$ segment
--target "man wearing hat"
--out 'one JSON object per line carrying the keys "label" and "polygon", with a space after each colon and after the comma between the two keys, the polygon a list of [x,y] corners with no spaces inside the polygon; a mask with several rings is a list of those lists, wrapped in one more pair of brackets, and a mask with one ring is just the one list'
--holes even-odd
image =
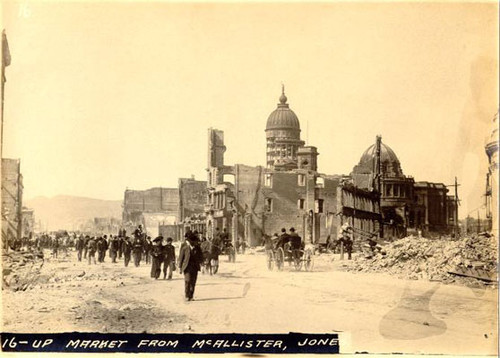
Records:
{"label": "man wearing hat", "polygon": [[143,250],[143,244],[142,240],[140,236],[135,236],[132,245],[132,251],[134,260],[134,264],[137,268],[140,264],[141,258]]}
{"label": "man wearing hat", "polygon": [[77,255],[78,261],[82,261],[82,254],[84,247],[84,242],[83,235],[80,235],[77,239],[75,244],[75,248],[77,251]]}
{"label": "man wearing hat", "polygon": [[172,241],[173,241],[171,237],[166,238],[166,245],[163,246],[163,278],[166,279],[167,277],[167,270],[168,272],[168,279],[171,280],[172,278],[173,271],[177,270],[176,269],[175,264],[175,249],[173,245],[172,246]]}
{"label": "man wearing hat", "polygon": [[186,301],[193,301],[193,297],[198,274],[203,258],[201,250],[196,235],[190,231],[186,232],[186,241],[180,248],[178,264],[179,264],[180,273],[184,273],[185,285],[185,297]]}
{"label": "man wearing hat", "polygon": [[302,241],[301,237],[296,233],[294,227],[290,228],[289,241],[292,255],[292,259],[297,260],[301,259],[300,258],[300,252]]}
{"label": "man wearing hat", "polygon": [[161,244],[164,238],[160,235],[154,239],[150,250],[152,258],[151,274],[151,278],[153,278],[158,279],[160,275],[161,271],[161,264],[163,261],[163,249]]}
{"label": "man wearing hat", "polygon": [[124,238],[121,245],[124,259],[124,266],[127,267],[130,261],[131,257],[132,247],[132,243],[129,236],[128,238],[128,236]]}
{"label": "man wearing hat", "polygon": [[342,231],[342,240],[343,246],[348,255],[348,260],[352,260],[352,255],[353,243],[352,236],[353,230],[351,226],[347,223],[346,223],[341,227]]}
{"label": "man wearing hat", "polygon": [[117,256],[119,247],[119,242],[117,236],[113,237],[113,235],[110,235],[109,252],[112,263],[116,263]]}
{"label": "man wearing hat", "polygon": [[276,243],[276,249],[280,247],[283,248],[285,247],[283,246],[289,242],[289,233],[288,235],[285,228],[282,228],[281,230],[281,234],[279,237],[279,238]]}
{"label": "man wearing hat", "polygon": [[87,244],[88,250],[88,262],[89,266],[91,263],[92,258],[95,265],[96,263],[96,261],[95,254],[97,250],[97,244],[95,238],[95,237],[91,238],[90,238]]}

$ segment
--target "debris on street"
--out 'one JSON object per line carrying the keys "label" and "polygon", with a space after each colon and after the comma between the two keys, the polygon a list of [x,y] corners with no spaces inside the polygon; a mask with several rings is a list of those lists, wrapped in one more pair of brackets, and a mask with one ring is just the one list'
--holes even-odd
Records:
{"label": "debris on street", "polygon": [[385,273],[407,279],[424,279],[446,283],[455,283],[467,285],[484,285],[497,281],[497,249],[498,243],[494,237],[486,233],[476,235],[457,240],[447,239],[429,239],[410,236],[384,246],[383,251],[376,252],[372,255],[359,254],[350,265],[344,267],[347,271],[370,272],[376,272]]}
{"label": "debris on street", "polygon": [[24,291],[35,284],[40,274],[40,271],[44,263],[44,256],[42,251],[12,251],[2,254],[2,289],[9,289],[15,291]]}

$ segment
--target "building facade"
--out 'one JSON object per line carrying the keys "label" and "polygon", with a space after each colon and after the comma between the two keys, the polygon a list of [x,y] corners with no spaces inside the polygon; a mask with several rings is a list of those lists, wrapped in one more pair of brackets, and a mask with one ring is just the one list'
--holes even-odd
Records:
{"label": "building facade", "polygon": [[22,223],[22,209],[23,187],[23,179],[20,168],[20,159],[10,159],[2,158],[2,164],[1,168],[2,178],[1,177],[2,194],[1,198],[2,202],[2,206],[1,210],[2,216],[2,241],[4,244],[16,239],[21,239],[23,226]]}
{"label": "building facade", "polygon": [[[233,240],[245,241],[251,246],[260,245],[265,236],[280,232],[282,228],[289,230],[292,226],[307,243],[325,243],[328,236],[335,235],[343,223],[349,222],[357,228],[359,233],[372,230],[378,232],[380,219],[379,194],[363,189],[352,190],[351,179],[337,175],[326,175],[318,171],[317,158],[319,154],[316,147],[306,146],[300,137],[300,123],[297,116],[290,108],[283,90],[277,107],[268,117],[265,130],[267,143],[266,167],[258,166],[254,167],[242,164],[226,165],[224,161],[224,154],[226,150],[223,131],[211,128],[208,131],[207,203],[205,211],[206,217],[206,231],[208,236],[213,236],[216,228],[225,229],[230,233]],[[350,203],[348,197],[355,198]]]}
{"label": "building facade", "polygon": [[491,132],[486,142],[485,149],[488,159],[489,164],[488,168],[486,190],[486,202],[487,214],[491,222],[491,232],[498,238],[499,221],[498,223],[498,202],[499,198],[498,185],[499,187],[498,178],[499,173],[498,170],[499,136],[498,119],[499,113],[498,111],[493,119],[492,128]]}
{"label": "building facade", "polygon": [[23,207],[22,208],[22,234],[21,232],[22,237],[30,238],[33,236],[35,227],[35,221],[34,210],[29,208]]}
{"label": "building facade", "polygon": [[132,232],[138,225],[142,225],[150,237],[161,234],[165,237],[172,237],[175,241],[182,236],[186,229],[186,224],[190,223],[192,216],[203,214],[205,209],[207,185],[205,181],[198,181],[192,178],[180,178],[178,182],[178,188],[153,188],[145,190],[131,190],[127,189],[124,194],[122,225],[128,232]]}
{"label": "building facade", "polygon": [[406,237],[408,230],[420,231],[425,235],[453,233],[457,226],[457,201],[444,184],[424,181],[416,182],[413,177],[404,174],[396,153],[378,136],[374,144],[367,148],[349,176],[321,174],[318,169],[318,149],[313,146],[306,146],[300,135],[300,121],[289,104],[283,89],[277,107],[268,117],[265,130],[266,140],[266,166],[228,165],[224,162],[225,145],[223,131],[211,127],[208,131],[207,201],[205,208],[206,233],[209,237],[214,234],[216,228],[226,228],[234,239],[244,240],[251,245],[258,245],[264,236],[279,233],[281,229],[293,227],[309,243],[324,243],[329,236],[336,235],[342,224],[348,223],[355,228],[355,236],[366,237],[374,234],[388,238]]}
{"label": "building facade", "polygon": [[[351,176],[356,187],[360,188],[380,190],[381,196],[380,206],[383,218],[383,224],[382,229],[384,237],[405,237],[408,233],[408,229],[420,230],[427,235],[432,233],[445,234],[454,232],[456,225],[456,215],[457,207],[455,197],[447,194],[450,190],[443,184],[424,181],[416,182],[412,176],[408,176],[403,173],[400,162],[394,151],[386,144],[381,142],[381,137],[377,137],[375,144],[371,146],[363,153],[359,162],[353,169]],[[380,142],[380,151],[376,151],[377,142]]]}
{"label": "building facade", "polygon": [[188,230],[197,231],[203,235],[206,235],[206,230],[205,209],[207,197],[207,182],[196,180],[193,175],[191,178],[180,178],[178,186],[179,194],[179,221],[181,225],[180,237]]}

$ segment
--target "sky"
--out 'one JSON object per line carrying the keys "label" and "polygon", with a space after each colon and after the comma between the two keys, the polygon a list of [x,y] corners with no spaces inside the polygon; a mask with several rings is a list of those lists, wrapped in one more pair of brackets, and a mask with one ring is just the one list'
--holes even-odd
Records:
{"label": "sky", "polygon": [[498,108],[498,3],[355,3],[333,2],[311,4],[299,3],[245,3],[91,2],[3,2],[2,22],[7,34],[12,61],[6,72],[3,157],[21,158],[25,199],[41,196],[71,195],[105,199],[122,199],[125,188],[176,187],[178,178],[194,176],[206,181],[207,151],[207,128],[212,127],[225,131],[226,164],[265,165],[265,124],[270,113],[276,108],[283,84],[291,108],[300,119],[302,139],[319,148],[318,171],[328,174],[348,174],[378,134],[397,154],[404,173],[418,180],[452,184],[458,176],[461,218],[482,206],[488,160],[483,147]]}

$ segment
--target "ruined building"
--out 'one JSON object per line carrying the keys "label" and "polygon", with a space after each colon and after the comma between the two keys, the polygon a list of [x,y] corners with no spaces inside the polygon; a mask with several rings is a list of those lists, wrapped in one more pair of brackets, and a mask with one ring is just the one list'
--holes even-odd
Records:
{"label": "ruined building", "polygon": [[498,111],[493,120],[491,133],[487,139],[485,147],[485,150],[488,157],[489,164],[487,176],[486,193],[486,205],[488,218],[491,220],[492,233],[498,238],[498,224],[499,226],[498,217],[498,200],[499,196],[498,189],[498,160],[499,146]]}
{"label": "ruined building", "polygon": [[[407,228],[419,229],[424,233],[452,233],[455,227],[456,215],[456,202],[454,196],[448,195],[448,189],[443,183],[433,183],[424,181],[416,182],[412,176],[408,176],[403,173],[400,162],[394,151],[387,145],[381,142],[381,137],[377,137],[377,141],[380,141],[380,152],[378,158],[375,150],[376,144],[372,145],[363,153],[359,162],[353,169],[351,174],[355,187],[380,190],[380,203],[383,219],[383,237],[402,237],[407,235]],[[380,174],[380,188],[372,188],[377,169]]]}
{"label": "ruined building", "polygon": [[196,181],[193,176],[192,178],[180,178],[178,182],[178,188],[163,188],[161,187],[144,190],[131,190],[127,189],[124,194],[122,225],[130,234],[140,223],[150,236],[156,236],[161,233],[164,237],[180,238],[185,230],[185,225],[189,228],[198,229],[196,221],[197,216],[204,218],[204,208],[206,201],[206,181]]}
{"label": "ruined building", "polygon": [[208,132],[208,168],[206,218],[206,231],[208,236],[212,236],[216,228],[226,228],[234,240],[244,240],[252,246],[260,245],[264,236],[280,232],[281,228],[289,230],[292,226],[308,242],[316,243],[325,242],[328,236],[336,235],[340,226],[346,222],[350,223],[361,233],[378,233],[380,220],[379,194],[375,191],[355,188],[348,178],[337,175],[328,175],[318,172],[317,159],[319,154],[316,147],[308,146],[300,139],[300,124],[297,116],[290,108],[283,90],[276,109],[269,115],[265,130],[267,142],[266,167],[258,166],[254,167],[241,164],[229,165],[224,164],[224,154],[226,150],[223,131],[210,128]]}
{"label": "ruined building", "polygon": [[22,219],[23,178],[20,168],[20,159],[10,159],[2,158],[1,163],[1,196],[2,206],[1,210],[2,216],[2,241],[5,245],[6,243],[22,237],[23,224]]}
{"label": "ruined building", "polygon": [[206,218],[206,231],[209,236],[213,235],[215,228],[226,228],[232,235],[233,239],[244,240],[251,245],[259,245],[263,236],[279,233],[282,227],[288,229],[293,226],[307,242],[324,243],[328,236],[337,235],[340,226],[347,222],[355,227],[355,235],[362,238],[374,233],[388,238],[406,236],[409,229],[420,230],[425,234],[434,233],[451,233],[456,226],[457,202],[443,183],[416,182],[413,177],[404,174],[399,160],[394,151],[379,138],[365,151],[349,176],[323,174],[318,169],[318,149],[313,146],[306,146],[300,135],[301,131],[298,117],[289,106],[287,98],[283,90],[276,108],[268,117],[265,130],[266,138],[266,166],[249,166],[241,164],[226,165],[224,161],[224,131],[210,128],[208,132],[208,166]]}
{"label": "ruined building", "polygon": [[22,226],[21,233],[22,237],[25,237],[30,238],[33,236],[35,227],[35,220],[34,209],[31,209],[26,207],[22,207]]}

